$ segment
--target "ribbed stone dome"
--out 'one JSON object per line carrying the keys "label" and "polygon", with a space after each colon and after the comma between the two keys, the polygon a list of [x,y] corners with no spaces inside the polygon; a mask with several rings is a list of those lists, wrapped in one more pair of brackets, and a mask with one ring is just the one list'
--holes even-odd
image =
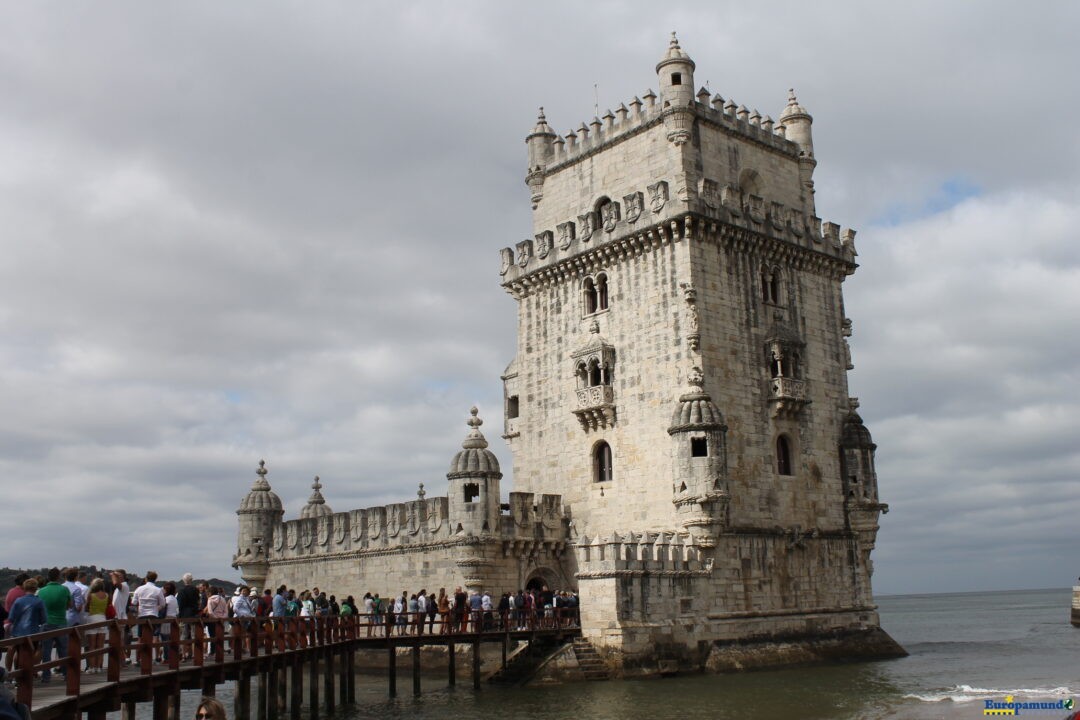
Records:
{"label": "ribbed stone dome", "polygon": [[789,89],[789,99],[787,105],[781,113],[779,117],[780,123],[790,118],[800,116],[804,116],[810,119],[810,116],[806,109],[798,103],[793,89]]}
{"label": "ribbed stone dome", "polygon": [[673,413],[671,424],[668,430],[669,434],[686,431],[695,430],[724,429],[725,425],[722,414],[711,398],[703,389],[703,379],[700,369],[695,367],[687,378],[690,385],[689,391],[681,396]]}
{"label": "ribbed stone dome", "polygon": [[332,509],[327,505],[325,500],[320,491],[322,486],[319,477],[316,476],[312,485],[313,492],[309,498],[307,503],[301,511],[300,518],[305,519],[327,516],[333,514]]}
{"label": "ribbed stone dome", "polygon": [[283,505],[279,497],[274,493],[265,477],[268,472],[265,467],[265,462],[260,460],[259,467],[256,471],[257,478],[248,494],[244,497],[238,511],[243,513],[258,512],[266,512],[283,513]]}
{"label": "ribbed stone dome", "polygon": [[840,443],[841,448],[875,449],[876,447],[872,440],[871,434],[864,424],[860,416],[855,411],[851,411],[844,420]]}
{"label": "ribbed stone dome", "polygon": [[672,32],[669,47],[664,56],[655,68],[658,73],[662,67],[672,62],[680,62],[688,64],[693,69],[697,68],[695,64],[684,50],[680,46],[675,32]]}
{"label": "ribbed stone dome", "polygon": [[467,423],[471,428],[462,444],[463,449],[454,456],[447,477],[471,476],[484,475],[501,477],[501,473],[499,463],[494,453],[488,449],[488,443],[479,429],[483,422],[478,416],[478,410],[475,406],[470,409],[471,415]]}

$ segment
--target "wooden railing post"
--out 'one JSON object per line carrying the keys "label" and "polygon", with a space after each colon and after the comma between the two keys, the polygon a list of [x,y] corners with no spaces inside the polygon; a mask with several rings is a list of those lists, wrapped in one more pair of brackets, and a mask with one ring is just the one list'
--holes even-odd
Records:
{"label": "wooden railing post", "polygon": [[18,667],[17,675],[18,679],[17,701],[32,708],[33,687],[35,674],[35,650],[34,643],[28,638],[23,638],[16,655]]}
{"label": "wooden railing post", "polygon": [[119,682],[120,672],[126,658],[123,626],[118,620],[113,620],[108,624],[107,635],[107,655],[108,661],[107,676],[108,682]]}
{"label": "wooden railing post", "polygon": [[66,679],[66,694],[71,695],[78,695],[80,691],[82,656],[82,640],[77,626],[68,628],[67,635],[67,654],[65,675]]}

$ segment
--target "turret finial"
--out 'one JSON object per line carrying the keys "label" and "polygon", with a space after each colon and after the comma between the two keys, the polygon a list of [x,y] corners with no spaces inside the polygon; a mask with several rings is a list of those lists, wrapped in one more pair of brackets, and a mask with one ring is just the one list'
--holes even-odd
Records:
{"label": "turret finial", "polygon": [[314,482],[311,486],[313,490],[317,492],[321,490],[322,486],[319,476],[316,475],[314,478]]}
{"label": "turret finial", "polygon": [[262,478],[265,479],[265,477],[268,473],[268,471],[265,467],[265,460],[260,459],[258,469],[254,472]]}
{"label": "turret finial", "polygon": [[677,38],[676,31],[671,31],[671,38],[669,43],[669,47],[675,48],[679,48],[680,46]]}
{"label": "turret finial", "polygon": [[474,405],[470,410],[471,417],[467,421],[468,426],[474,429],[478,429],[483,423],[482,419],[478,418],[478,408]]}
{"label": "turret finial", "polygon": [[797,104],[797,100],[795,92],[793,88],[789,88],[789,95],[788,104],[789,106]]}
{"label": "turret finial", "polygon": [[426,495],[426,491],[425,491],[423,483],[419,483],[419,487],[417,493],[418,499],[423,500]]}

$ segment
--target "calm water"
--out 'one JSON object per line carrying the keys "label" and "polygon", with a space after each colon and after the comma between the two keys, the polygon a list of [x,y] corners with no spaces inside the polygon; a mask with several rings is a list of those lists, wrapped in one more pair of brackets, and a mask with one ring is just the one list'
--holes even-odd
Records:
{"label": "calm water", "polygon": [[[399,678],[400,698],[386,699],[385,678],[365,678],[358,686],[358,705],[336,716],[350,720],[370,717],[421,720],[454,717],[543,720],[632,720],[638,718],[700,718],[774,720],[796,718],[841,720],[960,718],[982,717],[983,699],[1046,700],[1080,696],[1080,630],[1069,625],[1070,590],[1052,590],[879,597],[883,627],[912,654],[907,658],[883,662],[718,676],[708,675],[650,680],[570,684],[556,687],[503,688],[488,686],[475,693],[468,681],[454,689],[445,688],[445,677],[423,678],[424,694],[413,698],[409,679]],[[191,716],[196,698],[185,694],[183,719]],[[1065,712],[1022,713],[1024,716],[1064,718]],[[231,690],[222,687],[220,699],[231,701]]]}

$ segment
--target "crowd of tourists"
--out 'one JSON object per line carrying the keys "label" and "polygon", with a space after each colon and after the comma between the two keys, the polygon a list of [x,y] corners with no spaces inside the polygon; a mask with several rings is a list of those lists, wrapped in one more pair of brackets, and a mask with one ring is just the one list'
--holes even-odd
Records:
{"label": "crowd of tourists", "polygon": [[[105,646],[106,620],[134,618],[219,620],[229,622],[246,622],[245,618],[266,618],[265,627],[274,628],[274,618],[356,617],[369,636],[499,631],[574,626],[578,621],[578,596],[572,591],[552,591],[546,586],[502,593],[497,599],[487,591],[466,592],[459,586],[451,592],[403,591],[399,595],[365,592],[358,602],[350,595],[341,601],[317,588],[298,590],[280,586],[276,591],[239,586],[230,598],[221,587],[195,581],[189,572],[178,583],[171,581],[158,584],[157,572],[148,571],[144,580],[133,589],[124,570],[113,570],[92,579],[76,568],[51,568],[43,578],[20,573],[0,606],[3,631],[0,636],[20,637],[80,625],[93,625],[81,633],[84,651],[90,651],[84,672],[103,673],[104,654],[92,652]],[[67,656],[68,633],[58,633],[35,646],[35,664]],[[163,638],[171,636],[171,622],[154,623],[152,631]],[[192,640],[196,623],[181,623],[181,640]],[[168,662],[168,646],[162,643],[155,651],[156,661]],[[9,671],[13,668],[15,652],[6,652],[2,665]],[[182,643],[182,660],[191,658],[193,643]],[[51,682],[50,668],[41,673],[41,682]]]}

